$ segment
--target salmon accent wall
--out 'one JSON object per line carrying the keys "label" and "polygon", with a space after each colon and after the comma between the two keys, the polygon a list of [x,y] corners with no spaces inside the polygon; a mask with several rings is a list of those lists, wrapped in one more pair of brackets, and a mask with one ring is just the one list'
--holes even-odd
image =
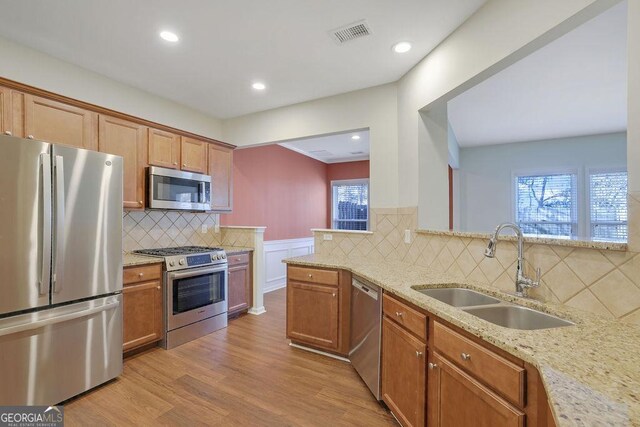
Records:
{"label": "salmon accent wall", "polygon": [[370,160],[364,160],[362,161],[358,161],[342,163],[334,163],[326,165],[327,167],[327,197],[326,206],[327,212],[326,217],[327,219],[326,228],[331,228],[332,226],[331,210],[332,206],[331,181],[340,180],[361,179],[370,177]]}
{"label": "salmon accent wall", "polygon": [[234,150],[234,189],[233,212],[229,214],[220,214],[220,225],[266,226],[264,240],[277,240],[312,237],[311,228],[324,228],[327,222],[327,165],[321,162],[277,145]]}

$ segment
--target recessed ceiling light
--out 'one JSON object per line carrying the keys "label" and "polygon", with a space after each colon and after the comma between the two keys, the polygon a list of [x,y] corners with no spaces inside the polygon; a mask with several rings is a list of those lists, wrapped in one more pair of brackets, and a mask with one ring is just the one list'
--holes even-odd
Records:
{"label": "recessed ceiling light", "polygon": [[266,85],[264,83],[260,82],[256,82],[252,84],[252,88],[256,90],[264,90],[266,89]]}
{"label": "recessed ceiling light", "polygon": [[411,43],[407,42],[399,42],[393,46],[393,50],[397,53],[403,53],[407,52],[412,48]]}
{"label": "recessed ceiling light", "polygon": [[173,43],[178,42],[179,38],[175,33],[168,31],[163,31],[161,32],[160,33],[160,37],[165,40]]}
{"label": "recessed ceiling light", "polygon": [[350,137],[352,138],[350,139],[355,140],[359,140],[361,137],[358,135],[354,135]]}

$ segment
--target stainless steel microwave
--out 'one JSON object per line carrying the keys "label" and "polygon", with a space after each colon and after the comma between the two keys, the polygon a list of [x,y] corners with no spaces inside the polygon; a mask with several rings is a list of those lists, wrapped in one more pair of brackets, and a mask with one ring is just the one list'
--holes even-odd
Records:
{"label": "stainless steel microwave", "polygon": [[207,211],[211,210],[211,176],[165,168],[155,167],[148,167],[148,208],[153,209],[185,210],[190,211]]}

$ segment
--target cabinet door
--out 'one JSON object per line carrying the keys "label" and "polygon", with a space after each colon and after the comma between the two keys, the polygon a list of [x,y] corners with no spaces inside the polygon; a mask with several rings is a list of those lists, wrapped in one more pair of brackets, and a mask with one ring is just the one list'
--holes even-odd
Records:
{"label": "cabinet door", "polygon": [[231,267],[229,267],[228,284],[228,311],[229,315],[244,311],[249,308],[251,300],[251,284],[250,269],[248,264],[244,264]]}
{"label": "cabinet door", "polygon": [[202,141],[186,137],[181,137],[181,154],[182,164],[181,169],[187,171],[205,174],[207,171],[207,166],[208,144]]}
{"label": "cabinet door", "polygon": [[167,168],[178,169],[180,165],[180,136],[171,133],[150,128],[148,132],[148,161],[150,165],[158,166]]}
{"label": "cabinet door", "polygon": [[229,148],[218,146],[213,144],[209,144],[209,174],[212,178],[212,186],[211,203],[213,211],[232,211],[233,176],[233,150]]}
{"label": "cabinet door", "polygon": [[145,154],[145,145],[146,127],[135,123],[102,115],[99,116],[99,151],[106,153],[122,156],[124,160],[123,171],[123,205],[125,209],[144,209],[144,197],[145,167],[146,163]]}
{"label": "cabinet door", "polygon": [[160,281],[151,281],[125,286],[123,290],[123,350],[127,351],[140,346],[161,340],[163,335],[162,290]]}
{"label": "cabinet door", "polygon": [[87,110],[32,95],[25,94],[24,98],[25,118],[25,131],[27,136],[48,142],[92,150],[97,150],[98,146],[97,139],[97,114]]}
{"label": "cabinet door", "polygon": [[436,365],[429,372],[429,425],[433,427],[437,426],[448,427],[471,425],[479,427],[523,427],[525,422],[525,415],[517,409],[473,378],[436,353],[432,357],[432,363]]}
{"label": "cabinet door", "polygon": [[339,317],[338,313],[339,305],[339,293],[337,287],[290,281],[287,287],[287,337],[291,340],[334,351],[338,349],[339,341]]}
{"label": "cabinet door", "polygon": [[382,380],[381,387],[383,400],[404,426],[424,426],[425,414],[426,372],[426,345],[397,324],[383,316],[382,345]]}
{"label": "cabinet door", "polygon": [[11,90],[4,87],[0,87],[0,133],[11,132],[12,117],[11,94]]}

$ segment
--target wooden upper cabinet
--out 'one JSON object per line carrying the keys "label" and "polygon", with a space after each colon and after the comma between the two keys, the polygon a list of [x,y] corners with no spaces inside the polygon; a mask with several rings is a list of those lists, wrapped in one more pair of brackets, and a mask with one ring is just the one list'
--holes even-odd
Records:
{"label": "wooden upper cabinet", "polygon": [[3,133],[12,131],[12,115],[11,94],[11,90],[4,87],[0,87],[0,132]]}
{"label": "wooden upper cabinet", "polygon": [[209,168],[209,174],[212,178],[211,201],[212,211],[226,211],[228,212],[232,210],[233,182],[233,150],[230,148],[209,144],[209,154],[208,158]]}
{"label": "wooden upper cabinet", "polygon": [[148,129],[148,163],[151,165],[175,169],[180,169],[180,153],[181,149],[180,145],[180,136],[172,133],[151,128]]}
{"label": "wooden upper cabinet", "polygon": [[434,353],[431,360],[433,368],[429,370],[429,380],[428,425],[432,427],[443,426],[468,426],[466,425],[493,427],[523,427],[525,423],[525,414],[511,405],[475,379],[438,354]]}
{"label": "wooden upper cabinet", "polygon": [[185,171],[206,174],[207,170],[208,142],[207,144],[206,142],[183,136],[181,139],[181,169]]}
{"label": "wooden upper cabinet", "polygon": [[52,143],[61,144],[95,151],[98,147],[97,139],[98,117],[97,113],[63,103],[25,93],[24,100],[24,123],[26,136]]}
{"label": "wooden upper cabinet", "polygon": [[99,151],[106,153],[123,156],[123,208],[128,209],[144,209],[146,152],[146,127],[138,124],[104,115],[99,116],[99,134],[98,143]]}
{"label": "wooden upper cabinet", "polygon": [[384,315],[382,323],[382,351],[381,384],[382,398],[403,426],[424,426],[425,415],[426,375],[426,344],[420,341],[409,332]]}

